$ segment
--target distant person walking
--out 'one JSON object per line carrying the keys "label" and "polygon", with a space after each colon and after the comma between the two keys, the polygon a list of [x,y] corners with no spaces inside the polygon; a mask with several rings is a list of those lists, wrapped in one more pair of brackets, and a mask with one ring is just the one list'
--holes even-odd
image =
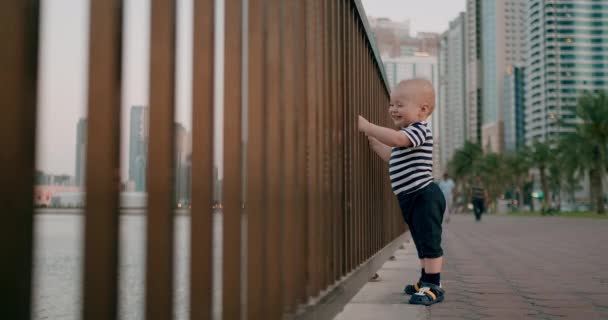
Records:
{"label": "distant person walking", "polygon": [[476,221],[480,221],[482,215],[486,209],[486,205],[488,198],[487,192],[484,187],[480,176],[476,176],[471,190],[472,198],[472,204],[473,204]]}
{"label": "distant person walking", "polygon": [[443,178],[438,184],[439,187],[443,194],[446,201],[446,207],[444,215],[444,222],[448,223],[450,219],[450,214],[453,209],[453,200],[454,196],[453,191],[455,184],[453,180],[449,177],[448,173],[444,173]]}

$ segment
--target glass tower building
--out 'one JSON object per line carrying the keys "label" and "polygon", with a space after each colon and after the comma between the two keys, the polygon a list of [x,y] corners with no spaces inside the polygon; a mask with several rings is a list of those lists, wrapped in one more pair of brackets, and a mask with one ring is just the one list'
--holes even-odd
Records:
{"label": "glass tower building", "polygon": [[584,90],[595,91],[608,90],[608,0],[529,0],[528,5],[528,15],[526,27],[528,53],[526,67],[525,140],[528,145],[535,140],[544,141],[563,132],[573,131],[577,121],[574,113],[579,95]]}

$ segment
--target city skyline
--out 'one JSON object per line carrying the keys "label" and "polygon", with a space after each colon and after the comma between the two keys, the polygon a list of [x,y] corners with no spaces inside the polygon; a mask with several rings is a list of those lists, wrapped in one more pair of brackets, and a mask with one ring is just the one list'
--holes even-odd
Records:
{"label": "city skyline", "polygon": [[[41,3],[39,84],[38,95],[37,156],[36,167],[48,173],[75,175],[76,160],[75,136],[74,123],[87,116],[87,98],[86,94],[88,54],[88,2],[76,0],[46,1]],[[148,71],[149,57],[146,49],[149,42],[149,3],[145,0],[127,0],[124,7],[122,112],[121,117],[121,176],[124,181],[128,176],[129,138],[129,107],[133,105],[148,105]],[[409,20],[413,31],[440,32],[447,24],[451,15],[464,9],[464,1],[436,0],[423,3],[401,0],[362,0],[366,13],[371,16],[384,16],[398,20]],[[176,83],[176,121],[191,129],[191,54],[192,22],[191,15],[186,13],[192,12],[192,0],[179,0],[178,5]],[[223,1],[218,1],[216,8],[216,50],[215,77],[216,107],[223,105],[223,36]],[[218,130],[214,139],[217,146],[215,162],[221,164],[222,152],[222,130]],[[223,123],[223,109],[217,108],[215,123]]]}
{"label": "city skyline", "polygon": [[[41,2],[40,42],[36,168],[49,173],[75,175],[77,158],[74,143],[77,138],[74,124],[87,116],[87,98],[86,94],[88,54],[88,2],[76,0]],[[147,50],[149,43],[149,3],[145,0],[125,0],[123,34],[123,72],[121,126],[121,176],[123,181],[128,178],[129,139],[129,110],[132,105],[149,105],[148,96],[148,78],[149,58]],[[178,5],[176,80],[176,104],[175,121],[182,123],[186,128],[191,129],[191,56],[192,46],[189,40],[192,36],[191,24],[192,0],[179,0]],[[217,122],[224,116],[219,111],[216,115]],[[218,5],[218,13],[224,8]]]}

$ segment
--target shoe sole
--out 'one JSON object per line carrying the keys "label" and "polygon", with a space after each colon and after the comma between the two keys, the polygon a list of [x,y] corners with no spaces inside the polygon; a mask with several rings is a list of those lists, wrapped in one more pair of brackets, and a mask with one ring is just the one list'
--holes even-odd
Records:
{"label": "shoe sole", "polygon": [[420,305],[429,306],[443,301],[444,300],[444,296],[439,296],[441,297],[437,297],[437,299],[430,301],[426,303],[413,303],[412,304],[411,299],[409,303],[413,305]]}

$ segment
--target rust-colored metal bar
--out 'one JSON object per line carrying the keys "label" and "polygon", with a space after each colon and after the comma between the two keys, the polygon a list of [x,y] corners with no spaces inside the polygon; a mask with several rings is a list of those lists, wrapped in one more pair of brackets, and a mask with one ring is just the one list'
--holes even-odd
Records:
{"label": "rust-colored metal bar", "polygon": [[306,135],[307,139],[306,143],[307,153],[307,187],[309,191],[307,212],[308,216],[308,263],[307,296],[314,296],[318,293],[320,285],[319,260],[319,197],[320,191],[318,187],[319,181],[318,125],[319,85],[318,77],[319,45],[318,36],[319,0],[306,1],[306,59],[307,71],[306,75],[307,87],[307,117],[308,119]]}
{"label": "rust-colored metal bar", "polygon": [[[369,193],[370,207],[370,215],[371,219],[370,226],[370,239],[371,251],[370,255],[372,255],[376,252],[375,229],[378,220],[378,216],[376,214],[379,210],[378,204],[375,202],[377,191],[373,191]],[[377,111],[375,103],[376,86],[374,68],[370,63],[370,75],[369,82],[370,86],[369,91],[370,115],[374,123],[378,123]],[[376,189],[379,171],[377,171],[377,163],[378,157],[370,147],[370,187],[374,190],[380,190]]]}
{"label": "rust-colored metal bar", "polygon": [[350,5],[348,1],[343,1],[341,13],[341,28],[342,32],[341,43],[342,48],[341,60],[343,61],[341,77],[342,84],[343,104],[341,119],[343,126],[342,136],[343,140],[343,167],[342,174],[343,194],[343,224],[342,228],[343,256],[342,275],[346,275],[350,271],[349,258],[351,244],[349,240],[350,212],[350,193],[349,176],[350,156],[349,152],[350,146],[350,127],[352,124],[349,118],[350,111],[349,96],[349,81],[348,74],[350,66],[348,53],[349,49],[348,37],[349,31],[348,25],[349,15],[349,9]]}
{"label": "rust-colored metal bar", "polygon": [[[358,229],[359,245],[359,260],[358,264],[361,264],[365,259],[365,235],[364,231],[365,223],[365,195],[364,191],[365,181],[362,175],[365,169],[364,162],[365,140],[358,133],[358,145],[359,149],[358,154],[359,161],[358,162],[358,169],[355,173],[359,179],[359,201],[358,205],[359,211],[359,225]],[[365,75],[363,67],[364,66],[363,47],[363,36],[361,30],[361,25],[358,28],[358,41],[359,69],[358,79],[359,83],[359,97],[358,114],[365,116],[364,107],[364,87]]]}
{"label": "rust-colored metal bar", "polygon": [[265,233],[267,209],[267,194],[266,187],[268,176],[265,170],[265,156],[267,145],[265,140],[267,115],[264,94],[268,85],[264,66],[265,56],[265,32],[266,24],[265,13],[266,0],[249,0],[248,11],[248,71],[248,124],[247,161],[247,249],[247,318],[254,320],[266,319],[266,312],[268,308],[268,301],[265,297],[266,270],[265,249]]}
{"label": "rust-colored metal bar", "polygon": [[324,111],[327,105],[325,99],[326,88],[325,57],[325,45],[324,41],[325,19],[325,4],[326,0],[319,0],[318,7],[318,24],[317,28],[318,46],[317,52],[318,56],[317,71],[318,96],[317,117],[318,129],[316,134],[318,150],[317,165],[318,182],[317,187],[319,191],[318,198],[318,218],[319,226],[317,246],[318,254],[318,278],[316,286],[318,292],[325,288],[326,266],[326,249],[325,232],[327,224],[326,206],[325,169],[325,161],[326,157],[324,144],[325,138]]}
{"label": "rust-colored metal bar", "polygon": [[193,137],[192,150],[192,198],[197,200],[192,203],[191,216],[191,229],[190,296],[190,320],[196,320],[211,319],[213,308],[212,304],[213,244],[213,214],[212,210],[213,200],[213,158],[214,154],[213,141],[214,122],[213,93],[214,37],[214,15],[215,9],[213,0],[200,0],[194,2],[193,23],[194,40],[193,45],[193,85],[192,100],[193,126],[192,133]]}
{"label": "rust-colored metal bar", "polygon": [[175,49],[176,5],[175,0],[152,0],[151,7],[150,61],[150,135],[147,187],[148,193],[147,247],[146,256],[146,305],[145,310],[147,319],[171,319],[173,315],[173,262],[174,218],[173,214],[174,202],[173,192],[174,188],[175,130],[174,115],[175,87]]}
{"label": "rust-colored metal bar", "polygon": [[321,191],[319,195],[319,239],[318,243],[319,255],[319,284],[318,289],[321,290],[326,287],[327,265],[327,250],[326,241],[327,217],[327,202],[326,175],[326,156],[325,142],[326,132],[325,117],[327,84],[326,59],[325,53],[326,53],[325,35],[326,25],[326,7],[327,0],[319,0],[319,25],[318,29],[319,45],[318,51],[319,57],[318,66],[319,88],[318,127],[319,165],[319,180],[318,187]]}
{"label": "rust-colored metal bar", "polygon": [[[353,173],[354,179],[354,199],[353,203],[355,219],[354,239],[355,245],[355,268],[361,263],[361,235],[360,231],[361,221],[360,217],[361,213],[361,181],[359,173],[360,171],[360,152],[361,148],[360,137],[358,130],[355,126],[353,141],[354,149]],[[356,20],[353,27],[354,31],[353,47],[355,61],[354,64],[354,90],[355,102],[353,106],[355,119],[360,115],[361,95],[360,85],[361,81],[359,43],[359,35]],[[354,120],[356,124],[358,120]]]}
{"label": "rust-colored metal bar", "polygon": [[333,275],[334,269],[334,263],[333,254],[335,249],[333,240],[334,216],[333,172],[334,158],[332,134],[332,123],[333,117],[332,113],[334,105],[333,79],[332,42],[332,8],[333,0],[328,0],[326,9],[325,50],[325,61],[326,65],[325,69],[327,85],[325,95],[326,105],[324,109],[325,139],[325,171],[326,205],[325,213],[326,219],[326,223],[325,246],[327,247],[326,260],[326,272],[324,289],[331,285],[334,281]]}
{"label": "rust-colored metal bar", "polygon": [[353,136],[353,182],[353,202],[354,224],[353,237],[355,246],[354,247],[354,269],[360,264],[361,237],[360,230],[360,194],[361,182],[359,174],[360,170],[360,135],[357,128],[357,118],[360,113],[360,83],[361,79],[360,74],[360,64],[359,45],[358,41],[359,37],[357,23],[354,17],[356,13],[354,8],[352,9],[353,19],[352,25],[353,39],[353,86],[353,95],[354,99],[353,108],[354,125]]}
{"label": "rust-colored metal bar", "polygon": [[83,319],[113,319],[117,317],[117,286],[119,207],[118,197],[120,180],[120,170],[119,153],[121,80],[122,1],[92,1],[90,8],[89,75],[88,106],[88,133],[86,165],[86,200],[84,260],[84,296]]}
{"label": "rust-colored metal bar", "polygon": [[336,1],[329,1],[328,22],[328,32],[327,36],[328,42],[328,63],[329,88],[328,96],[329,100],[328,115],[328,140],[329,170],[328,174],[329,182],[329,227],[328,231],[329,239],[328,245],[330,250],[329,255],[330,270],[329,271],[328,285],[334,284],[336,277],[336,220],[336,183],[335,179],[337,157],[335,135],[336,126],[335,123],[335,113],[337,105],[337,97],[335,76],[336,72],[335,49],[337,44],[335,42],[335,17]]}
{"label": "rust-colored metal bar", "polygon": [[295,5],[295,1],[288,1],[283,4],[281,30],[282,51],[281,84],[283,88],[281,105],[283,110],[281,122],[282,130],[283,173],[281,172],[284,196],[282,200],[284,207],[282,214],[283,218],[282,256],[283,264],[282,292],[284,309],[285,312],[292,312],[295,307],[295,254],[295,237],[296,229],[295,218],[298,213],[295,204],[295,189],[296,179],[295,154],[296,150],[295,133],[296,124],[295,109],[295,90],[296,80],[294,63],[298,63],[294,60],[295,50]]}
{"label": "rust-colored metal bar", "polygon": [[334,30],[333,35],[334,49],[334,76],[336,103],[334,107],[334,147],[336,155],[336,163],[334,169],[334,183],[335,205],[334,210],[335,220],[335,247],[336,249],[334,254],[335,264],[334,278],[337,282],[341,277],[341,250],[342,246],[341,239],[341,225],[342,206],[343,200],[341,191],[342,191],[341,169],[343,161],[342,158],[341,137],[341,124],[340,117],[342,113],[342,107],[341,84],[340,78],[341,62],[340,57],[341,45],[339,41],[340,5],[340,1],[334,1]]}
{"label": "rust-colored metal bar", "polygon": [[[369,246],[369,204],[368,200],[369,196],[369,174],[370,170],[369,163],[369,149],[364,147],[363,152],[363,160],[362,158],[363,166],[363,184],[365,187],[363,194],[363,203],[362,207],[364,214],[363,238],[364,244],[364,260],[366,260],[370,253]],[[369,77],[367,66],[367,48],[365,43],[363,40],[362,50],[363,58],[362,64],[363,78],[363,86],[362,90],[363,96],[363,113],[364,117],[369,119],[368,83]]]}
{"label": "rust-colored metal bar", "polygon": [[309,44],[307,36],[307,7],[306,0],[297,0],[294,6],[295,16],[295,30],[294,38],[301,41],[295,41],[295,61],[298,61],[296,71],[295,106],[297,128],[296,139],[296,170],[297,174],[296,193],[296,199],[297,203],[295,209],[297,213],[296,220],[296,236],[295,259],[296,289],[296,304],[300,304],[305,302],[307,297],[306,290],[308,270],[306,261],[310,258],[306,255],[307,250],[308,236],[308,199],[310,191],[307,184],[307,166],[308,162],[307,143],[308,114],[307,109],[313,107],[302,97],[308,97],[310,93],[308,89],[307,68],[306,64],[308,53],[307,48]]}
{"label": "rust-colored metal bar", "polygon": [[[363,210],[365,210],[365,249],[364,256],[365,254],[365,261],[369,257],[371,252],[369,239],[370,221],[369,203],[370,191],[367,187],[370,185],[371,170],[370,165],[370,151],[368,147],[365,150],[363,161],[365,169],[364,170],[365,173],[364,178],[365,179],[364,186],[366,186],[364,195],[363,196],[364,201]],[[369,98],[369,82],[370,78],[369,69],[369,65],[367,44],[364,41],[363,48],[363,79],[364,83],[363,92],[363,105],[365,117],[369,118],[370,113]]]}
{"label": "rust-colored metal bar", "polygon": [[337,69],[338,69],[337,77],[338,87],[338,102],[337,120],[338,126],[337,135],[338,143],[337,148],[339,153],[338,172],[338,199],[339,209],[337,213],[338,217],[338,269],[338,281],[345,274],[344,265],[344,229],[345,225],[344,208],[345,199],[344,174],[344,166],[345,160],[344,147],[345,141],[343,140],[345,107],[344,109],[344,86],[343,71],[344,59],[343,55],[344,49],[344,44],[342,41],[343,27],[342,27],[344,11],[344,1],[337,1],[337,45],[338,50],[336,59],[338,63]]}
{"label": "rust-colored metal bar", "polygon": [[347,251],[347,272],[353,270],[355,265],[354,256],[355,245],[354,244],[354,230],[355,226],[354,222],[353,193],[354,186],[353,171],[353,166],[354,138],[356,135],[355,121],[356,117],[354,110],[354,92],[353,88],[354,66],[353,58],[354,54],[354,41],[353,32],[354,18],[352,5],[350,1],[347,1],[346,20],[346,26],[347,36],[346,40],[347,70],[346,78],[347,84],[346,115],[346,124],[347,128],[346,135],[347,142],[345,146],[347,150],[347,170],[346,174],[347,214],[347,233],[346,237]]}
{"label": "rust-colored metal bar", "polygon": [[39,5],[38,1],[3,1],[0,5],[0,38],[3,42],[0,52],[0,63],[2,72],[0,77],[3,87],[0,93],[0,99],[2,114],[0,118],[0,145],[2,149],[0,156],[0,169],[2,173],[0,180],[0,205],[4,215],[0,230],[0,282],[2,286],[1,298],[3,302],[2,315],[7,319],[29,319],[31,315],[31,298],[33,231],[33,210],[36,137],[36,118],[38,63]]}
{"label": "rust-colored metal bar", "polygon": [[281,14],[284,3],[279,0],[269,0],[267,5],[266,56],[265,66],[268,73],[265,97],[266,99],[268,121],[265,140],[268,145],[265,162],[265,169],[268,176],[268,214],[266,236],[266,264],[267,273],[265,290],[269,308],[266,314],[267,318],[272,320],[279,319],[282,313],[283,300],[281,278],[282,280],[282,253],[281,249],[282,231],[282,198],[283,194],[281,176],[283,157],[281,141],[281,121],[282,117],[280,84],[281,78],[281,50],[282,45],[281,38]]}
{"label": "rust-colored metal bar", "polygon": [[[367,85],[365,90],[367,97],[366,97],[368,113],[372,118],[374,114],[372,99],[373,95],[373,74],[372,69],[373,64],[369,47],[366,43],[366,55]],[[373,202],[373,190],[369,189],[366,194],[367,204],[368,228],[367,234],[368,250],[367,257],[371,257],[374,253],[373,242],[373,228],[374,220],[373,213],[374,209]],[[367,155],[367,172],[368,172],[367,176],[368,182],[367,186],[373,186],[374,176],[376,173],[373,167],[374,162],[373,161],[376,156],[371,148],[368,148]]]}
{"label": "rust-colored metal bar", "polygon": [[335,57],[336,65],[336,84],[337,103],[335,115],[336,129],[335,133],[336,137],[337,164],[336,179],[336,199],[337,203],[336,214],[337,220],[336,229],[337,251],[336,255],[337,259],[336,268],[336,280],[341,279],[343,272],[343,246],[342,235],[343,233],[344,195],[343,171],[344,158],[343,145],[344,141],[342,140],[343,130],[342,123],[343,125],[342,117],[344,113],[343,109],[344,105],[342,74],[342,63],[343,65],[342,53],[343,47],[341,42],[342,2],[337,0],[336,5],[336,33],[335,37],[336,49]]}
{"label": "rust-colored metal bar", "polygon": [[225,44],[224,67],[224,170],[223,191],[223,274],[222,299],[223,304],[222,315],[223,319],[238,319],[241,315],[241,245],[242,195],[242,27],[243,15],[242,0],[226,0],[225,5]]}

